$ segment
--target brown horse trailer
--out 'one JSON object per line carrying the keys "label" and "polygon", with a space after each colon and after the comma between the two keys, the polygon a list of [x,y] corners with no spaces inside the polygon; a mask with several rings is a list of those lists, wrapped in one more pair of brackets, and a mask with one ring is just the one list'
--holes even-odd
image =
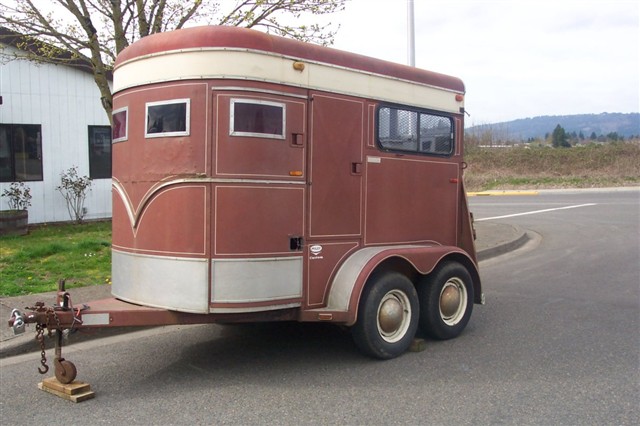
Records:
{"label": "brown horse trailer", "polygon": [[[27,313],[16,312],[11,323],[32,322],[51,329],[218,322],[222,323],[284,320],[329,322],[350,327],[356,344],[365,354],[386,360],[407,351],[418,329],[436,340],[457,337],[468,323],[474,304],[483,300],[474,244],[474,233],[463,184],[464,84],[457,78],[240,28],[207,26],[156,34],[132,44],[119,55],[114,69],[112,299],[86,303],[81,310],[71,306],[63,287],[56,308],[40,306]],[[62,369],[59,380],[68,380],[70,364],[57,353],[56,370]]]}

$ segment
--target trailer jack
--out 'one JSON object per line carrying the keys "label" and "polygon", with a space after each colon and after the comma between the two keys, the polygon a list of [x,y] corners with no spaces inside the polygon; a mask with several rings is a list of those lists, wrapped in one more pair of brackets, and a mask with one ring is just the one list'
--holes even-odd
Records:
{"label": "trailer jack", "polygon": [[33,323],[36,327],[36,337],[41,353],[40,365],[37,370],[41,374],[46,374],[50,369],[46,359],[45,336],[45,331],[51,338],[55,330],[55,348],[54,369],[55,377],[46,378],[37,385],[42,390],[73,402],[79,402],[93,398],[95,394],[86,383],[76,381],[77,370],[74,364],[62,357],[62,348],[65,335],[75,326],[79,326],[83,323],[79,317],[80,313],[86,306],[76,310],[71,305],[69,294],[65,290],[65,280],[58,281],[58,291],[56,299],[56,305],[47,308],[43,302],[37,302],[34,307],[26,307],[24,313],[17,309],[13,309],[8,325],[13,328],[14,334],[23,334],[27,323]]}
{"label": "trailer jack", "polygon": [[[64,328],[62,323],[58,315],[59,312],[69,312],[73,309],[70,305],[70,299],[69,295],[65,290],[65,281],[61,279],[58,283],[58,291],[57,295],[56,306],[52,307],[45,307],[43,302],[37,302],[36,306],[24,308],[30,312],[26,315],[17,309],[13,310],[8,324],[13,328],[14,334],[20,334],[24,333],[26,323],[36,323],[36,341],[38,342],[41,352],[40,366],[37,371],[41,374],[45,374],[50,370],[47,362],[45,346],[45,330],[51,338],[54,330],[56,336],[54,366],[55,376],[58,381],[63,384],[68,384],[74,381],[77,375],[77,370],[75,366],[72,362],[65,360],[62,356],[62,350],[64,334],[71,328]],[[74,323],[80,320],[74,315]]]}
{"label": "trailer jack", "polygon": [[[14,334],[24,333],[26,324],[34,324],[36,329],[36,338],[41,354],[39,373],[46,374],[50,368],[47,360],[45,348],[45,333],[50,337],[55,337],[55,357],[53,363],[55,378],[46,379],[38,386],[42,389],[76,402],[90,398],[93,393],[89,391],[89,385],[76,381],[77,372],[76,365],[62,357],[62,348],[65,337],[71,330],[96,329],[119,327],[139,327],[214,323],[217,319],[216,315],[188,313],[137,305],[113,298],[92,301],[76,306],[72,305],[70,295],[65,289],[65,280],[59,280],[55,305],[46,307],[44,302],[38,302],[32,307],[27,307],[23,310],[13,309],[8,325],[13,328]],[[251,319],[240,316],[235,317],[236,322],[244,322]],[[272,319],[277,320],[281,314],[274,310]]]}

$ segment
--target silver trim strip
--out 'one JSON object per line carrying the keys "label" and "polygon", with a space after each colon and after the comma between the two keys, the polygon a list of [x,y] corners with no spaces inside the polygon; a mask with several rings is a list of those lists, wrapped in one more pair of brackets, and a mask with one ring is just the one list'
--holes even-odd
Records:
{"label": "silver trim strip", "polygon": [[351,255],[342,265],[338,271],[333,281],[328,299],[327,310],[347,312],[357,278],[367,263],[378,254],[389,249],[398,250],[423,247],[416,245],[396,245],[388,246],[367,247],[360,250]]}
{"label": "silver trim strip", "polygon": [[210,303],[223,303],[244,304],[261,302],[277,304],[285,300],[297,299],[302,297],[303,256],[292,256],[290,257],[267,257],[259,258],[221,259],[215,258],[211,260],[211,280]]}
{"label": "silver trim strip", "polygon": [[209,260],[205,258],[182,258],[166,256],[157,256],[125,252],[112,249],[112,295],[124,301],[147,306],[192,313],[209,313],[208,297],[209,291]]}

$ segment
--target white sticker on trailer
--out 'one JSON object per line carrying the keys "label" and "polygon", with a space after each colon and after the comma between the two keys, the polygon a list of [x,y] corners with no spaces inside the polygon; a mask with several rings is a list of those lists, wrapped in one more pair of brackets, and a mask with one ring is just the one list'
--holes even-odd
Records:
{"label": "white sticker on trailer", "polygon": [[370,163],[381,163],[381,157],[376,157],[368,156],[367,158],[367,162]]}
{"label": "white sticker on trailer", "polygon": [[109,325],[109,313],[92,314],[88,313],[82,315],[82,324],[86,326],[93,325]]}

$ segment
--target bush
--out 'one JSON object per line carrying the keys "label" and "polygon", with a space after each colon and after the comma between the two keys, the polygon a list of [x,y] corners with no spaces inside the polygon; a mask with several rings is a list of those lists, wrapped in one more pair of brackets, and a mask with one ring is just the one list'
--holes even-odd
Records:
{"label": "bush", "polygon": [[73,220],[77,223],[82,223],[85,213],[84,204],[87,194],[91,190],[92,180],[87,176],[78,176],[77,166],[73,166],[65,172],[61,173],[61,185],[55,188],[61,193],[65,199],[70,217]]}
{"label": "bush", "polygon": [[8,204],[10,210],[27,210],[31,205],[31,199],[30,188],[23,183],[25,182],[14,182],[10,185],[9,189],[5,189],[1,195],[9,198]]}

